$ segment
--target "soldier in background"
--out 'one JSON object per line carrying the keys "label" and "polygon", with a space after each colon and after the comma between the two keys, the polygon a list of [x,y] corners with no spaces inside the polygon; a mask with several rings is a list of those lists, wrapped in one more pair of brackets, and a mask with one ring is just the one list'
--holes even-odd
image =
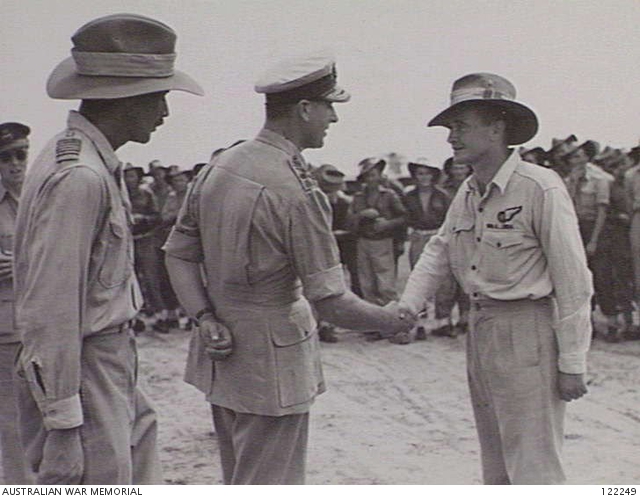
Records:
{"label": "soldier in background", "polygon": [[[323,164],[313,172],[320,188],[328,197],[332,210],[332,230],[337,242],[340,254],[340,260],[349,272],[351,289],[354,293],[359,294],[359,280],[357,270],[357,239],[353,233],[348,230],[347,217],[352,198],[344,193],[345,181],[345,175],[334,166],[329,164]],[[318,332],[320,341],[334,343],[338,341],[333,325],[325,321],[320,321]]]}
{"label": "soldier in background", "polygon": [[6,484],[33,484],[33,476],[26,466],[24,451],[19,432],[16,387],[15,359],[20,348],[20,335],[16,328],[14,317],[13,274],[13,243],[14,229],[20,195],[27,165],[30,128],[20,123],[10,122],[0,124],[0,447],[2,458],[2,467]]}

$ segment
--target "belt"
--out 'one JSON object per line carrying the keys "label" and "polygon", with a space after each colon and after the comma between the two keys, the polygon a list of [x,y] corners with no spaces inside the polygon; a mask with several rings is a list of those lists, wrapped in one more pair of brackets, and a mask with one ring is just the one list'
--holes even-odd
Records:
{"label": "belt", "polygon": [[527,307],[549,306],[553,299],[548,296],[534,300],[530,299],[508,300],[496,300],[488,298],[482,298],[471,302],[471,308],[477,310],[500,309],[511,309]]}

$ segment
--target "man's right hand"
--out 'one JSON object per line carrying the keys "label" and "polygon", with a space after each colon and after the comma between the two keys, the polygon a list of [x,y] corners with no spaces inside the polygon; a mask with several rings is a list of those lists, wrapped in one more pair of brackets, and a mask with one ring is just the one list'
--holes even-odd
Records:
{"label": "man's right hand", "polygon": [[76,485],[81,483],[84,470],[84,457],[81,439],[80,428],[59,430],[51,430],[47,432],[42,459],[39,468],[37,485]]}
{"label": "man's right hand", "polygon": [[411,313],[409,309],[404,305],[394,301],[387,304],[383,308],[389,312],[389,322],[388,326],[384,328],[384,332],[389,333],[394,333],[409,331],[414,327],[418,319],[418,317]]}
{"label": "man's right hand", "polygon": [[199,333],[204,343],[206,352],[213,361],[220,361],[225,359],[231,355],[233,351],[233,342],[231,333],[225,325],[218,321],[216,317],[212,314],[205,314],[199,321]]}

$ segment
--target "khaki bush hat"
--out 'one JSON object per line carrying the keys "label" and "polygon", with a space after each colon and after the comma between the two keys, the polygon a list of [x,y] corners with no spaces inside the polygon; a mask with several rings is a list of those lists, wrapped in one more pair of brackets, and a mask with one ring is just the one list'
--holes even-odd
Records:
{"label": "khaki bush hat", "polygon": [[428,168],[434,174],[438,177],[442,172],[442,166],[438,165],[432,165],[428,159],[424,157],[419,157],[415,159],[408,162],[407,167],[412,177],[415,177],[418,168]]}
{"label": "khaki bush hat", "polygon": [[378,157],[371,157],[363,159],[359,162],[358,167],[361,169],[357,177],[357,181],[361,181],[364,176],[370,171],[374,169],[379,169],[380,173],[382,173],[386,166],[386,161]]}
{"label": "khaki bush hat", "polygon": [[488,103],[502,110],[508,122],[508,145],[517,145],[526,142],[535,136],[538,130],[538,121],[534,112],[523,104],[516,101],[516,90],[513,84],[503,77],[489,73],[475,73],[464,76],[454,82],[450,96],[450,106],[435,117],[429,122],[427,126],[447,126],[456,113],[477,102]]}
{"label": "khaki bush hat", "polygon": [[64,60],[54,69],[47,82],[47,92],[50,97],[58,99],[117,99],[161,91],[180,90],[204,96],[203,88],[187,74],[174,69],[176,34],[169,26],[150,18],[134,14],[115,14],[93,20],[81,27],[72,37],[73,47],[71,51],[72,56]]}

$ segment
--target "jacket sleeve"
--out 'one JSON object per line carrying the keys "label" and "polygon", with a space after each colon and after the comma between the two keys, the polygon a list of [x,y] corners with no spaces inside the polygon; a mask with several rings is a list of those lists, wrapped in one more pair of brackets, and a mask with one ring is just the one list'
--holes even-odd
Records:
{"label": "jacket sleeve", "polygon": [[47,429],[73,428],[83,423],[79,392],[80,386],[81,356],[90,259],[93,242],[107,205],[106,188],[98,174],[86,167],[76,166],[56,172],[44,185],[31,208],[31,220],[26,238],[25,250],[30,263],[24,276],[23,294],[17,302],[18,325],[22,335],[24,349],[21,362],[31,390],[41,412]]}

